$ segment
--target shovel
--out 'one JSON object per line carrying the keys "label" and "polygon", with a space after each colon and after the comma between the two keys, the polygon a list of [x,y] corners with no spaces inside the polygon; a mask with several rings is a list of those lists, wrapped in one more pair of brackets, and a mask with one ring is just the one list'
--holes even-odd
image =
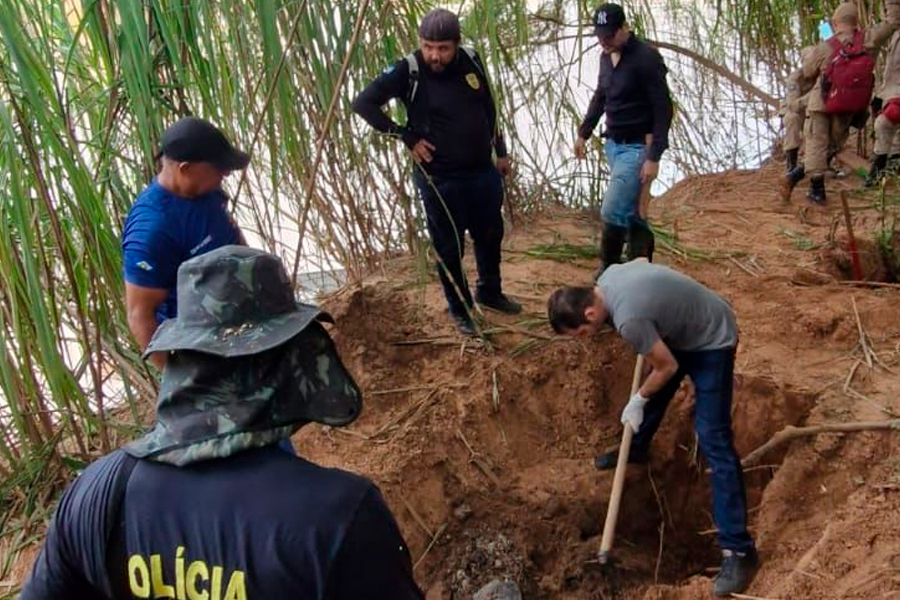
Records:
{"label": "shovel", "polygon": [[[634,431],[630,423],[626,423],[624,429],[617,460],[612,489],[598,555],[598,562],[602,565],[608,564],[610,560],[610,553],[613,545],[617,520],[627,467],[630,449]],[[636,393],[640,386],[644,359],[642,355],[638,355],[635,362],[630,398]]]}

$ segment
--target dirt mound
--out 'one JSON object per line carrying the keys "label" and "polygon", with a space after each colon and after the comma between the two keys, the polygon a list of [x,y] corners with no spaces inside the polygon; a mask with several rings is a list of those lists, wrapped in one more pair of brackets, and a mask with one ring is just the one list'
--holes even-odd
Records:
{"label": "dirt mound", "polygon": [[[428,587],[443,591],[446,598],[466,598],[491,579],[504,578],[520,582],[527,597],[593,597],[597,590],[619,591],[639,586],[656,577],[673,582],[716,563],[713,526],[708,509],[708,485],[693,433],[690,402],[675,403],[654,442],[652,466],[629,473],[629,495],[620,515],[618,571],[615,581],[593,569],[612,474],[594,471],[591,457],[615,441],[619,431],[618,414],[627,397],[634,357],[612,333],[587,343],[545,340],[545,331],[536,331],[540,345],[523,354],[508,356],[528,336],[511,329],[510,339],[496,339],[493,351],[465,346],[453,337],[436,336],[431,328],[449,329],[438,320],[420,323],[418,331],[399,325],[417,313],[407,300],[377,285],[356,291],[331,308],[339,318],[338,345],[369,395],[365,415],[350,433],[327,430],[300,436],[301,449],[312,458],[360,470],[376,478],[397,513],[417,558],[431,545],[417,572]],[[802,423],[814,403],[810,396],[781,388],[765,378],[740,377],[735,392],[736,445],[743,454],[760,445],[784,425]],[[772,475],[770,466],[747,475],[751,505],[757,504]],[[667,551],[656,563],[661,525]],[[372,324],[370,330],[342,326],[348,321]],[[391,331],[381,331],[380,323],[390,324]]]}
{"label": "dirt mound", "polygon": [[[415,284],[414,265],[401,259],[389,266],[385,277],[328,299],[327,307],[338,319],[334,332],[339,348],[366,393],[366,412],[350,430],[306,427],[294,441],[310,459],[365,473],[381,486],[411,546],[418,579],[432,599],[466,598],[491,579],[515,579],[526,598],[611,598],[680,599],[707,597],[712,567],[718,564],[706,473],[693,434],[689,389],[673,404],[654,442],[650,467],[631,467],[617,533],[617,568],[601,572],[594,561],[613,474],[594,470],[591,459],[618,439],[618,414],[628,395],[634,355],[612,332],[587,341],[554,338],[543,320],[545,298],[557,285],[589,281],[595,263],[568,253],[550,261],[547,249],[562,242],[581,249],[595,243],[597,225],[590,216],[555,210],[512,232],[504,252],[505,287],[527,307],[522,317],[486,314],[490,344],[461,340],[451,329],[437,283]],[[883,418],[900,383],[893,366],[900,358],[896,290],[866,291],[839,287],[818,253],[834,238],[836,214],[829,209],[812,214],[773,201],[780,166],[685,180],[653,204],[653,217],[670,233],[658,261],[675,265],[725,295],[736,306],[741,332],[733,414],[738,451],[744,456],[786,425]],[[847,599],[900,590],[890,539],[900,525],[896,436],[884,433],[821,436],[782,447],[746,473],[752,527],[765,563],[750,593],[783,598],[832,598],[836,584]],[[860,354],[860,327],[877,359]],[[863,223],[868,216],[859,211],[859,239],[872,234]],[[851,291],[858,305],[859,323],[850,305]],[[811,551],[801,570],[794,566]]]}

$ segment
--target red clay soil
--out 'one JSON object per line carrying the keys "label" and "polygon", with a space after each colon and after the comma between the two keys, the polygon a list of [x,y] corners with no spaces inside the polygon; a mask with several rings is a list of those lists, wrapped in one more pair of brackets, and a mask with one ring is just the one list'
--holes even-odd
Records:
{"label": "red clay soil", "polygon": [[[558,209],[517,224],[506,238],[503,271],[506,290],[526,305],[520,318],[488,313],[491,347],[460,339],[448,321],[437,282],[423,282],[411,260],[399,259],[359,288],[341,290],[324,302],[338,321],[332,331],[345,360],[365,392],[365,412],[350,429],[307,426],[293,440],[300,453],[314,461],[362,473],[380,485],[411,547],[417,579],[431,600],[468,599],[480,586],[497,577],[516,580],[526,598],[684,600],[710,597],[710,569],[718,564],[707,480],[692,430],[689,386],[673,404],[653,445],[650,466],[631,466],[619,521],[614,568],[601,570],[595,560],[613,474],[593,469],[593,456],[618,440],[620,411],[628,396],[634,355],[613,332],[579,341],[554,337],[544,321],[546,296],[559,285],[589,283],[595,260],[560,262],[526,254],[541,243],[595,244],[598,224],[589,216]],[[736,307],[742,340],[737,354],[734,416],[737,450],[744,456],[786,426],[880,420],[900,409],[900,289],[844,286],[841,210],[835,194],[826,210],[807,208],[799,188],[788,206],[774,199],[782,164],[756,170],[687,179],[651,204],[651,220],[676,233],[679,247],[659,252],[657,261],[680,269],[724,295]],[[900,598],[900,435],[896,432],[865,432],[800,439],[772,453],[746,475],[752,528],[764,563],[748,594],[768,599]],[[869,249],[881,218],[854,178],[828,185],[849,189],[859,244]],[[25,553],[14,574],[24,573],[34,553]],[[865,332],[871,368],[860,345],[860,327]]]}
{"label": "red clay soil", "polygon": [[[365,414],[347,431],[310,426],[294,438],[299,451],[313,460],[366,474],[380,485],[411,547],[418,580],[432,599],[466,598],[494,577],[516,580],[527,598],[684,600],[709,597],[711,569],[718,564],[706,477],[692,431],[690,390],[674,403],[653,446],[650,467],[631,466],[618,528],[615,568],[601,570],[594,561],[613,473],[593,470],[592,456],[615,442],[620,430],[618,414],[628,395],[634,355],[613,332],[580,342],[554,337],[542,320],[547,296],[558,285],[589,282],[595,261],[558,262],[526,254],[540,244],[565,243],[583,246],[594,243],[598,224],[587,215],[552,209],[508,234],[503,266],[506,290],[524,302],[527,314],[519,318],[487,313],[492,348],[458,338],[449,324],[437,283],[419,284],[411,262],[399,260],[360,288],[342,290],[325,302],[338,321],[334,333],[345,360],[366,392]],[[734,417],[737,448],[743,456],[787,425],[883,420],[896,409],[900,382],[900,289],[842,286],[840,208],[836,194],[827,210],[807,208],[799,188],[791,205],[782,205],[773,196],[783,165],[774,164],[757,171],[698,177],[682,182],[652,204],[651,219],[676,233],[680,250],[661,252],[657,260],[682,270],[724,295],[735,306],[740,326]],[[752,530],[764,563],[748,594],[766,598],[900,598],[900,435],[892,431],[806,437],[770,454],[747,475]],[[857,234],[863,248],[870,248],[880,216],[853,180],[828,182],[849,190]],[[860,325],[875,356],[869,368],[860,345]]]}

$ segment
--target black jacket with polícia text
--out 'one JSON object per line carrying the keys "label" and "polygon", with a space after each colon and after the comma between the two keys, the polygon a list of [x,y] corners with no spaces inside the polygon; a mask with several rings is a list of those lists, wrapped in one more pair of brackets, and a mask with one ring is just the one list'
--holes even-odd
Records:
{"label": "black jacket with pol\u00edcia text", "polygon": [[[407,59],[402,59],[386,70],[363,90],[354,100],[352,109],[378,131],[400,137],[410,149],[423,138],[435,146],[432,163],[422,163],[426,171],[434,175],[463,175],[480,171],[493,165],[492,150],[501,158],[507,155],[506,147],[498,128],[495,103],[479,57],[471,59],[463,50],[459,50],[456,58],[443,72],[435,73],[427,65],[420,51],[414,52],[419,68],[418,85],[413,102],[409,103],[410,83],[410,69]],[[399,99],[406,109],[407,123],[402,126],[393,121],[381,108],[392,99]]]}
{"label": "black jacket with pol\u00edcia text", "polygon": [[617,141],[643,139],[646,134],[653,133],[653,141],[647,156],[648,160],[659,161],[663,153],[668,147],[668,134],[673,114],[672,102],[666,79],[667,69],[658,51],[640,40],[632,33],[622,49],[619,63],[614,68],[610,55],[604,51],[601,55],[597,89],[594,93],[586,115],[578,130],[579,136],[588,140],[604,112],[606,116],[606,134]]}

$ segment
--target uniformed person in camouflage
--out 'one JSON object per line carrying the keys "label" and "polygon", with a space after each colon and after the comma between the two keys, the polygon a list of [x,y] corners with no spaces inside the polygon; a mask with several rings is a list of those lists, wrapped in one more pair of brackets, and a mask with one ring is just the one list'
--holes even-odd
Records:
{"label": "uniformed person in camouflage", "polygon": [[66,491],[53,518],[44,545],[21,596],[23,600],[57,600],[151,598],[287,598],[423,600],[423,594],[414,581],[408,548],[377,487],[362,477],[334,469],[323,468],[279,448],[278,443],[310,421],[340,427],[357,419],[362,407],[361,393],[320,321],[331,319],[316,307],[296,302],[284,266],[276,256],[242,246],[225,246],[183,263],[177,273],[178,317],[161,324],[146,352],[168,352],[159,396],[156,425],[147,435],[91,464]]}
{"label": "uniformed person in camouflage", "polygon": [[[788,78],[786,88],[786,95],[781,108],[781,113],[785,132],[783,144],[786,161],[786,170],[788,174],[799,167],[803,168],[799,160],[799,153],[802,143],[802,133],[806,115],[807,95],[813,86],[811,81],[804,79],[802,68],[798,68]],[[812,46],[801,49],[801,60],[812,50]]]}
{"label": "uniformed person in camouflage", "polygon": [[888,45],[881,86],[877,94],[881,108],[874,124],[875,135],[874,154],[871,166],[866,181],[866,187],[875,186],[881,179],[887,169],[889,158],[897,158],[898,150],[898,135],[900,135],[900,32],[895,32]]}
{"label": "uniformed person in camouflage", "polygon": [[[829,153],[845,141],[849,129],[859,115],[847,113],[830,113],[826,111],[826,101],[822,86],[822,77],[834,54],[834,50],[825,40],[814,47],[804,60],[802,67],[802,78],[813,86],[808,95],[807,114],[804,132],[805,148],[805,171],[810,177],[810,187],[806,197],[815,204],[824,205],[826,201],[824,177],[828,165]],[[900,24],[900,0],[885,0],[886,20],[862,31],[863,45],[870,56],[875,57]],[[831,19],[836,39],[846,46],[851,44],[859,31],[859,7],[853,2],[843,2],[835,10]],[[791,191],[800,180],[788,174],[782,187],[782,199],[789,200]]]}

